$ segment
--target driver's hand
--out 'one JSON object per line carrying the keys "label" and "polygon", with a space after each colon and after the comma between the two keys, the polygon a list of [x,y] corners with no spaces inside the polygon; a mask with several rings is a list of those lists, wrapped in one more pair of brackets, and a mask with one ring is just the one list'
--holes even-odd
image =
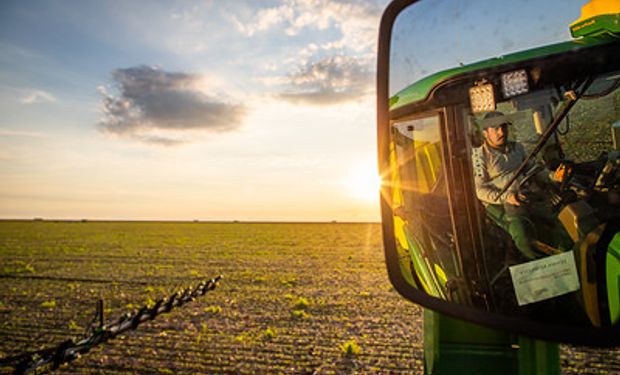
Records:
{"label": "driver's hand", "polygon": [[508,195],[506,199],[506,203],[516,206],[520,206],[521,204],[519,200],[517,198],[516,194],[513,193],[513,194]]}
{"label": "driver's hand", "polygon": [[561,163],[553,173],[551,177],[553,181],[558,182],[558,183],[562,182],[570,171],[570,167],[566,164],[565,163]]}

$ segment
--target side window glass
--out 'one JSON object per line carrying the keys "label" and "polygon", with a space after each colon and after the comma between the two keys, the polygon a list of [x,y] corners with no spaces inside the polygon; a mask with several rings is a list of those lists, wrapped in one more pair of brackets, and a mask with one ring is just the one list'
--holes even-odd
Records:
{"label": "side window glass", "polygon": [[[616,132],[620,131],[620,91],[617,86],[620,73],[616,73],[597,79],[589,89],[584,98],[580,100],[566,117],[558,131],[560,141],[567,159],[579,163],[591,161],[599,159],[603,152],[607,152],[613,148],[611,132],[616,128]],[[609,95],[602,95],[610,91]],[[620,139],[616,138],[616,142],[620,142]]]}
{"label": "side window glass", "polygon": [[[457,270],[453,256],[452,231],[443,163],[442,147],[439,115],[435,114],[431,116],[393,122],[391,129],[392,138],[391,147],[391,176],[394,212],[395,235],[401,258],[401,266],[410,270],[404,273],[417,278],[411,282],[432,295],[443,298],[451,299],[448,286],[451,279],[456,278]],[[419,278],[412,275],[425,275],[429,277]]]}

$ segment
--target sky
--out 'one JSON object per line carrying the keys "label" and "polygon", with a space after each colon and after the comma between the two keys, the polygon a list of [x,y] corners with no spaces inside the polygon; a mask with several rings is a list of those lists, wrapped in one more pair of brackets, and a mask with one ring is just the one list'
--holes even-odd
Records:
{"label": "sky", "polygon": [[380,221],[376,154],[375,79],[376,44],[380,17],[389,0],[171,1],[25,1],[3,0],[0,7],[0,218],[163,220],[316,221]]}
{"label": "sky", "polygon": [[480,0],[435,0],[418,2],[399,14],[394,25],[390,62],[390,95],[394,94],[416,81],[436,72],[516,52],[573,39],[568,26],[580,17],[582,7],[588,0],[548,0],[544,1],[526,0],[496,1]]}

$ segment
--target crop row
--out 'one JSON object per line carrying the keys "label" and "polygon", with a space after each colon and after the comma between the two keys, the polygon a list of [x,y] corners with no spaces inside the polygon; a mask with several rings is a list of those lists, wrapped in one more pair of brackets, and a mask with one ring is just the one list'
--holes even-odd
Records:
{"label": "crop row", "polygon": [[[379,224],[114,223],[0,222],[0,255],[3,260],[0,282],[0,357],[16,355],[24,351],[38,349],[81,335],[94,316],[96,300],[103,298],[106,318],[110,321],[129,311],[138,309],[202,279],[222,274],[224,278],[218,288],[197,300],[117,338],[63,368],[62,373],[96,374],[135,373],[233,373],[237,374],[272,373],[422,373],[423,361],[421,309],[399,297],[389,283],[384,267]],[[594,374],[619,367],[618,352],[565,346],[562,350],[563,368],[569,373],[584,371]]]}

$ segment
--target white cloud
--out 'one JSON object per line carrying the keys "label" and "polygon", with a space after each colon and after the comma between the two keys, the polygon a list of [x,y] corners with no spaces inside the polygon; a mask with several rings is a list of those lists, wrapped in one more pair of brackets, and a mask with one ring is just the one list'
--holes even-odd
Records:
{"label": "white cloud", "polygon": [[284,4],[277,7],[261,9],[256,14],[252,21],[246,22],[241,21],[233,15],[232,20],[238,31],[247,36],[252,36],[258,32],[267,30],[274,26],[293,19],[295,15],[293,7],[289,4]]}
{"label": "white cloud", "polygon": [[370,61],[354,57],[341,55],[327,57],[315,62],[309,62],[299,67],[287,77],[285,92],[279,95],[283,100],[318,105],[327,105],[341,103],[347,101],[357,100],[368,95],[372,90],[374,73]]}
{"label": "white cloud", "polygon": [[30,90],[24,94],[20,97],[19,101],[24,104],[34,104],[50,102],[55,102],[56,98],[50,93],[42,90]]}
{"label": "white cloud", "polygon": [[248,37],[259,38],[261,32],[273,30],[292,36],[300,36],[292,40],[304,40],[311,32],[314,38],[304,46],[296,48],[263,71],[265,75],[255,80],[272,88],[277,88],[279,98],[289,101],[314,105],[327,105],[357,100],[369,94],[372,90],[374,79],[374,60],[380,15],[384,5],[379,2],[363,2],[351,0],[282,0],[274,6],[261,9],[243,19],[240,15],[233,16],[233,21],[238,31]]}
{"label": "white cloud", "polygon": [[374,51],[376,47],[377,32],[382,6],[378,4],[348,0],[283,0],[282,4],[274,7],[260,9],[252,18],[245,20],[240,19],[236,16],[232,17],[233,22],[238,31],[247,36],[252,36],[259,32],[268,30],[275,27],[283,27],[287,35],[296,35],[305,28],[311,27],[320,30],[325,30],[333,28],[340,32],[342,39],[331,41],[332,45],[345,45],[356,51],[370,50]]}

